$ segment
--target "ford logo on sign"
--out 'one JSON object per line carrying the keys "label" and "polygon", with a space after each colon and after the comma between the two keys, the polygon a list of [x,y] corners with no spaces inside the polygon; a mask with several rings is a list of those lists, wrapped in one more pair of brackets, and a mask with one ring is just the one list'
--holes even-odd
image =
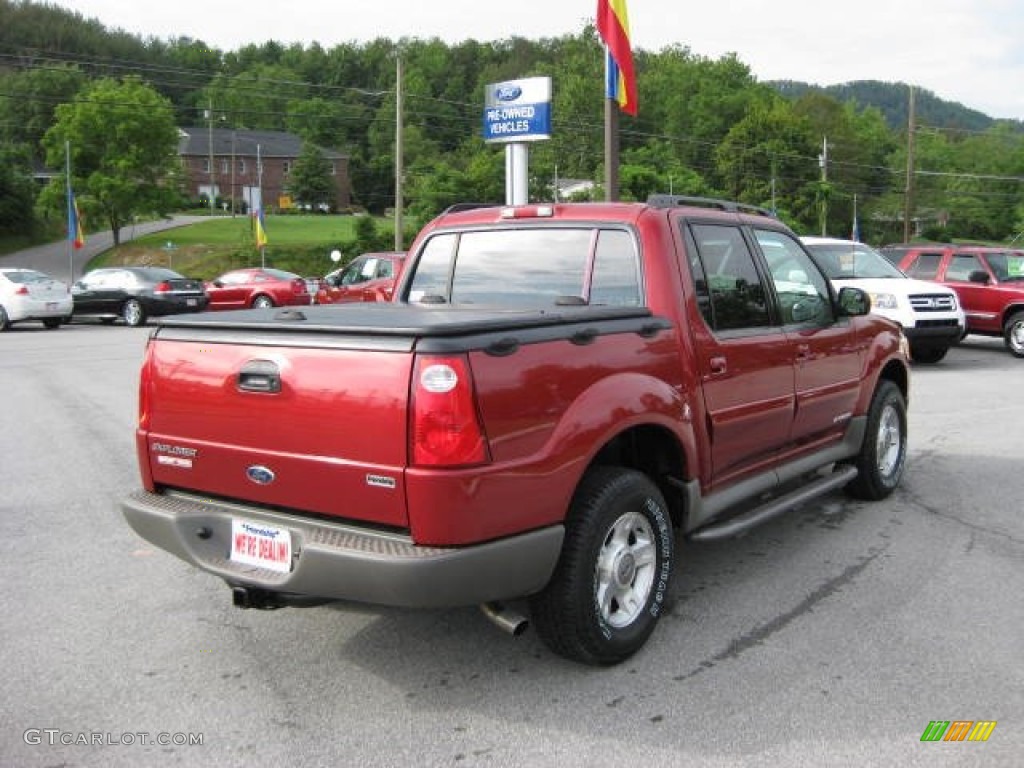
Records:
{"label": "ford logo on sign", "polygon": [[515,85],[504,85],[497,88],[495,92],[496,98],[500,101],[513,101],[519,98],[522,94],[522,88]]}
{"label": "ford logo on sign", "polygon": [[274,472],[268,468],[263,466],[255,465],[247,468],[246,473],[247,477],[254,483],[262,485],[267,485],[273,482],[275,478]]}

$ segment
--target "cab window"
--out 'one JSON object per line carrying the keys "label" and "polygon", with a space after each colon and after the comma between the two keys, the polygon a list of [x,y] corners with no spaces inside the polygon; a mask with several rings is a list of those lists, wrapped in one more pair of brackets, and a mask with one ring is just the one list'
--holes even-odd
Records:
{"label": "cab window", "polygon": [[783,325],[827,325],[833,321],[830,293],[827,280],[798,242],[787,234],[773,230],[754,229],[755,237],[767,263],[777,299]]}
{"label": "cab window", "polygon": [[948,267],[946,273],[946,280],[960,282],[969,282],[969,277],[972,271],[985,271],[984,267],[976,256],[969,254],[954,254]]}
{"label": "cab window", "polygon": [[698,295],[705,293],[709,300],[701,306],[705,319],[713,331],[725,331],[771,326],[767,294],[751,253],[738,227],[713,224],[692,224],[690,228],[700,262],[699,270],[690,269]]}

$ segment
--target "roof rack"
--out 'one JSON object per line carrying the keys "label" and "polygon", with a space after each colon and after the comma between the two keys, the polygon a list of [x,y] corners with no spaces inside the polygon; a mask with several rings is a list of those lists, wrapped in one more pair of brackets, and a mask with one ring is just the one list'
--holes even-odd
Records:
{"label": "roof rack", "polygon": [[501,207],[501,204],[495,203],[476,203],[467,202],[463,203],[457,203],[450,206],[442,212],[442,215],[446,214],[455,213],[483,208]]}
{"label": "roof rack", "polygon": [[764,216],[772,218],[778,218],[773,212],[766,208],[722,199],[664,194],[651,194],[647,200],[647,205],[658,208],[667,208],[681,206],[690,206],[710,208],[736,213],[744,213]]}

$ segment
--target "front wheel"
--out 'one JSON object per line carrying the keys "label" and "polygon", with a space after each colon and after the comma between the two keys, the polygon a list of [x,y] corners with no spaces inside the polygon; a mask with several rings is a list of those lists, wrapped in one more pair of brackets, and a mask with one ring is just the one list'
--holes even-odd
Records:
{"label": "front wheel", "polygon": [[937,363],[946,357],[949,348],[941,347],[917,347],[911,346],[911,358],[914,362],[924,364],[932,364]]}
{"label": "front wheel", "polygon": [[899,388],[891,381],[881,380],[875,392],[868,412],[866,434],[859,454],[850,461],[858,468],[858,476],[845,487],[846,492],[853,497],[868,500],[879,500],[890,495],[899,483],[905,466],[907,447],[907,420],[905,399]]}
{"label": "front wheel", "polygon": [[611,665],[627,659],[644,645],[666,607],[667,592],[674,562],[674,531],[664,498],[655,484],[638,471],[612,467],[596,467],[585,474],[570,506],[562,552],[550,584],[531,600],[531,613],[540,638],[556,653],[572,660],[598,665]]}
{"label": "front wheel", "polygon": [[122,317],[127,325],[131,327],[137,327],[143,325],[146,319],[145,312],[140,302],[135,299],[129,299],[124,304],[122,308]]}
{"label": "front wheel", "polygon": [[1012,354],[1019,358],[1024,358],[1024,312],[1017,312],[1008,319],[1004,327],[1004,339],[1007,347]]}

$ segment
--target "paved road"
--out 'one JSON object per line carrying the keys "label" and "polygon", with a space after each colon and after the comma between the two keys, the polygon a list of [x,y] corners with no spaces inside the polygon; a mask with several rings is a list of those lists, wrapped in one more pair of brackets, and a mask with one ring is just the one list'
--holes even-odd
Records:
{"label": "paved road", "polygon": [[[232,609],[226,586],[138,539],[121,518],[117,502],[138,485],[133,438],[138,369],[148,330],[75,323],[52,332],[28,323],[0,336],[0,654],[0,766],[338,766],[599,768],[622,765],[819,768],[823,766],[973,766],[1017,768],[1024,753],[1024,532],[1021,436],[1024,432],[1024,361],[1013,359],[997,341],[970,340],[937,366],[914,368],[910,417],[911,445],[906,482],[890,500],[870,505],[835,495],[728,542],[684,545],[673,606],[642,653],[614,669],[591,669],[554,658],[531,632],[514,639],[493,628],[476,610],[400,611],[345,605],[263,612]],[[921,743],[920,737],[931,720],[997,720],[988,743]],[[202,734],[202,745],[142,743],[162,734]]]}
{"label": "paved road", "polygon": [[[87,236],[85,244],[81,249],[71,249],[65,240],[39,246],[6,255],[0,255],[0,266],[9,267],[27,267],[40,270],[56,278],[70,282],[80,277],[89,260],[113,246],[113,237],[111,231],[104,231]],[[129,225],[121,230],[121,242],[125,243],[144,235],[206,220],[207,217],[195,216],[175,216],[165,220],[149,221],[134,225]],[[74,279],[68,280],[69,271],[73,271]]]}

